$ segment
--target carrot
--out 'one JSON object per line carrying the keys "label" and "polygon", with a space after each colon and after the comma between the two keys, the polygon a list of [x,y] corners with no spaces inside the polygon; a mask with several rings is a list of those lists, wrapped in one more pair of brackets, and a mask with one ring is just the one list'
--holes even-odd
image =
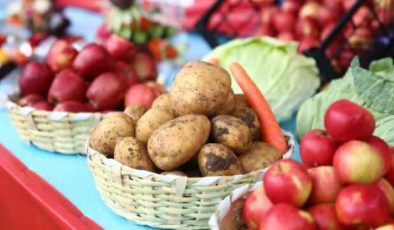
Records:
{"label": "carrot", "polygon": [[230,66],[230,71],[238,84],[242,90],[249,103],[255,112],[256,112],[261,125],[261,134],[263,141],[273,146],[279,150],[282,154],[286,153],[288,149],[285,138],[277,121],[268,103],[256,85],[248,75],[242,66],[238,63],[232,63]]}
{"label": "carrot", "polygon": [[211,58],[208,60],[208,64],[209,63],[213,65],[219,65],[220,63],[219,64],[219,59],[215,58]]}

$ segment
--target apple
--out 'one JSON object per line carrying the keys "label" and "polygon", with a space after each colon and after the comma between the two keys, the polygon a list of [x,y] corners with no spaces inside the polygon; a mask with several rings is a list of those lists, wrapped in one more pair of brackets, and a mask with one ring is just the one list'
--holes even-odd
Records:
{"label": "apple", "polygon": [[319,23],[319,25],[323,27],[329,24],[335,23],[333,24],[335,24],[338,22],[342,15],[342,11],[338,10],[334,10],[331,8],[325,6],[320,8],[320,11],[318,16],[317,19]]}
{"label": "apple", "polygon": [[34,108],[38,110],[42,110],[51,111],[53,110],[53,106],[51,105],[46,101],[40,101],[35,103],[31,106]]}
{"label": "apple", "polygon": [[27,95],[18,100],[17,104],[21,106],[31,106],[36,103],[42,101],[46,100],[45,99],[43,96],[36,94],[31,94]]}
{"label": "apple", "polygon": [[373,37],[373,35],[371,31],[368,27],[364,27],[364,26],[356,29],[354,33],[348,38],[350,45],[354,48],[361,48],[363,49],[368,48],[368,47],[372,41]]}
{"label": "apple", "polygon": [[124,76],[127,80],[127,85],[130,86],[134,85],[138,83],[138,77],[136,71],[132,66],[127,64],[127,63],[120,61],[116,61],[111,70],[115,73],[121,76]]}
{"label": "apple", "polygon": [[347,69],[350,65],[350,64],[353,59],[355,55],[354,51],[353,51],[350,49],[345,48],[340,54],[339,57],[340,63],[340,67],[341,65],[342,69]]}
{"label": "apple", "polygon": [[149,54],[140,52],[134,56],[133,61],[133,66],[137,73],[137,74],[139,81],[157,80],[156,79],[157,75],[157,71],[155,62],[154,60]]}
{"label": "apple", "polygon": [[125,99],[124,103],[126,107],[130,105],[143,105],[148,108],[150,108],[153,102],[159,95],[157,89],[150,87],[146,84],[145,83],[142,83],[131,86],[126,93]]}
{"label": "apple", "polygon": [[33,94],[37,94],[46,97],[49,89],[51,85],[54,78],[54,75],[50,68],[45,64],[37,62],[29,62],[24,68],[21,74],[19,81],[19,86],[21,91],[23,95]]}
{"label": "apple", "polygon": [[372,183],[377,181],[385,174],[384,160],[379,151],[372,146],[364,142],[356,140],[352,140],[354,141],[349,141],[339,147],[334,155],[333,164],[336,173],[342,183]]}
{"label": "apple", "polygon": [[339,221],[336,215],[335,206],[334,204],[318,204],[308,209],[308,211],[312,216],[318,228],[322,230],[342,230],[346,229]]}
{"label": "apple", "polygon": [[54,72],[58,72],[64,69],[70,68],[75,58],[78,54],[78,52],[70,43],[65,40],[57,40],[51,47],[46,58],[46,61],[49,66]]}
{"label": "apple", "polygon": [[365,139],[363,141],[371,145],[377,149],[383,158],[385,163],[385,174],[390,170],[391,166],[391,158],[392,158],[389,145],[382,139],[376,136],[372,136]]}
{"label": "apple", "polygon": [[269,198],[274,204],[284,202],[294,205],[298,207],[302,207],[305,204],[309,197],[312,189],[312,180],[305,167],[297,162],[288,159],[284,159],[276,162],[270,167],[264,176],[264,180],[263,182],[266,193]]}
{"label": "apple", "polygon": [[94,108],[90,104],[84,103],[77,101],[67,101],[57,104],[57,105],[54,109],[54,111],[60,111],[76,113],[83,112],[94,112]]}
{"label": "apple", "polygon": [[303,164],[308,167],[324,165],[332,165],[332,161],[336,150],[338,147],[338,143],[323,130],[317,129],[316,130],[312,130],[306,133],[302,139],[300,143],[300,154]]}
{"label": "apple", "polygon": [[306,17],[304,18],[302,18],[298,19],[298,20],[295,27],[296,36],[301,39],[302,38],[308,36],[315,37],[319,37],[320,31],[318,23],[314,18]]}
{"label": "apple", "polygon": [[270,28],[274,27],[273,26],[273,21],[274,15],[275,15],[280,12],[280,10],[277,6],[273,6],[262,10],[261,15],[261,25],[264,25]]}
{"label": "apple", "polygon": [[273,205],[272,203],[267,196],[265,192],[263,187],[261,186],[254,191],[248,194],[245,200],[244,207],[243,205],[242,215],[246,224],[247,225],[249,229],[257,229],[261,220],[262,220],[265,214],[270,210]]}
{"label": "apple", "polygon": [[105,22],[103,23],[102,23],[97,27],[96,32],[96,36],[100,41],[104,42],[111,36],[111,32],[109,28],[107,26]]}
{"label": "apple", "polygon": [[282,32],[278,34],[277,39],[287,42],[290,42],[295,40],[293,34],[290,32]]}
{"label": "apple", "polygon": [[124,96],[127,89],[125,86],[127,86],[126,81],[123,77],[111,72],[107,72],[100,75],[93,81],[89,87],[86,95],[93,107],[100,111],[105,110],[110,110],[116,108],[121,102]]}
{"label": "apple", "polygon": [[73,65],[74,70],[76,70],[80,75],[88,80],[92,80],[101,73],[105,72],[110,67],[111,63],[111,57],[107,50],[102,46],[98,44],[91,43],[84,47],[74,60]]}
{"label": "apple", "polygon": [[276,31],[280,33],[283,32],[292,32],[297,19],[295,14],[290,12],[279,11],[279,12],[273,15],[272,24],[273,22],[273,27]]}
{"label": "apple", "polygon": [[114,34],[109,37],[105,44],[107,50],[111,55],[113,57],[118,60],[128,61],[129,60],[134,56],[137,50],[134,44],[123,38],[117,35]]}
{"label": "apple", "polygon": [[338,194],[342,188],[342,185],[332,166],[321,166],[317,167],[308,169],[309,174],[312,179],[312,189],[311,194],[309,198],[308,203],[312,204],[329,203],[334,203],[336,198]]}
{"label": "apple", "polygon": [[282,1],[281,9],[286,12],[290,12],[295,14],[299,14],[298,13],[302,6],[302,2],[300,1],[295,1],[287,0],[283,2]]}
{"label": "apple", "polygon": [[356,0],[343,0],[343,7],[346,11],[348,10],[355,4]]}
{"label": "apple", "polygon": [[339,141],[345,142],[346,141],[358,139],[364,139],[369,137],[373,134],[375,127],[375,120],[372,114],[367,110],[361,106],[354,103],[350,101],[345,99],[341,99],[336,101],[330,105],[325,114],[324,118],[324,122],[326,130],[330,136]]}
{"label": "apple", "polygon": [[300,40],[298,50],[301,53],[303,53],[308,50],[312,48],[318,47],[320,44],[320,40],[312,36],[305,36]]}
{"label": "apple", "polygon": [[86,84],[79,75],[70,69],[65,69],[58,73],[55,78],[53,82],[49,91],[48,97],[48,101],[56,105],[58,102],[71,101],[78,101],[83,102],[87,100],[85,96],[87,88]]}
{"label": "apple", "polygon": [[389,223],[391,224],[386,224],[383,226],[381,226],[375,229],[376,230],[394,230],[394,223]]}
{"label": "apple", "polygon": [[394,147],[391,147],[390,150],[390,154],[391,158],[390,162],[391,166],[388,172],[386,173],[385,178],[393,187],[394,185]]}
{"label": "apple", "polygon": [[303,5],[300,11],[299,16],[300,18],[304,18],[309,17],[317,19],[319,15],[320,11],[321,5],[319,2],[315,1],[308,1],[307,3]]}
{"label": "apple", "polygon": [[309,213],[299,209],[294,206],[290,204],[284,203],[274,205],[267,213],[260,223],[259,230],[302,230],[317,230],[318,228],[314,222],[313,217]]}
{"label": "apple", "polygon": [[388,201],[390,209],[391,214],[394,214],[394,189],[390,183],[386,180],[383,178],[379,180],[377,184],[379,188],[383,191]]}
{"label": "apple", "polygon": [[343,11],[343,9],[342,0],[323,0],[323,5],[333,10],[338,10]]}
{"label": "apple", "polygon": [[373,184],[354,184],[346,187],[339,193],[335,205],[336,213],[340,222],[345,225],[363,225],[375,227],[379,226],[383,224],[389,219],[390,215],[390,210],[387,198],[386,199],[385,195],[377,185]]}
{"label": "apple", "polygon": [[163,86],[163,85],[160,84],[154,81],[148,81],[144,83],[147,85],[147,86],[152,88],[153,89],[154,89],[158,96],[165,93],[166,92]]}
{"label": "apple", "polygon": [[368,6],[364,5],[365,6],[362,6],[357,10],[353,16],[352,20],[355,26],[355,27],[359,27],[368,23],[373,17],[372,11],[370,10]]}
{"label": "apple", "polygon": [[265,25],[263,23],[257,31],[256,34],[258,36],[268,36],[273,37],[275,34],[274,29],[269,25]]}

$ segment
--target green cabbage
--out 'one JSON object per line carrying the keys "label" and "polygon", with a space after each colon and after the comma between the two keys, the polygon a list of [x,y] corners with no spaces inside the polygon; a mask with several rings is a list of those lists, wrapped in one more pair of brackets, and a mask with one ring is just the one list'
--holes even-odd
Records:
{"label": "green cabbage", "polygon": [[[222,66],[226,68],[234,61],[239,62],[247,71],[267,99],[276,116],[279,121],[283,121],[290,118],[293,114],[306,99],[312,96],[320,85],[320,81],[317,68],[314,59],[308,58],[297,53],[297,43],[285,43],[272,38],[265,37],[259,38],[237,39],[215,48],[208,56],[204,58],[206,60],[212,57],[218,58]],[[235,93],[241,93],[242,91],[234,80],[231,85]]]}
{"label": "green cabbage", "polygon": [[326,111],[330,104],[339,99],[348,99],[369,109],[373,114],[376,120],[376,129],[374,134],[386,140],[390,145],[394,145],[394,67],[392,58],[386,58],[372,62],[368,70],[361,67],[358,59],[353,60],[352,64],[345,75],[342,79],[334,80],[330,85],[327,90],[322,92],[307,100],[301,107],[298,113],[297,120],[297,134],[300,139],[309,130],[317,128],[324,128],[324,123],[323,119]]}

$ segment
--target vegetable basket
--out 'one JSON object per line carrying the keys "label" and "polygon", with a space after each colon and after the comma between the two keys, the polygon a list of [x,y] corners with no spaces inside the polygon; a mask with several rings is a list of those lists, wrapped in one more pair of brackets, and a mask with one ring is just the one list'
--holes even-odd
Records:
{"label": "vegetable basket", "polygon": [[[229,195],[234,189],[244,185],[252,184],[262,179],[265,169],[242,175],[214,177],[186,177],[174,175],[163,175],[142,170],[133,169],[121,164],[113,159],[109,159],[102,154],[87,146],[88,163],[95,180],[97,189],[100,193],[103,200],[113,211],[127,219],[139,224],[160,228],[183,229],[208,229],[208,219],[214,212],[218,203],[225,197]],[[285,133],[288,140],[289,151],[282,157],[290,158],[294,150],[294,140],[291,134]]]}
{"label": "vegetable basket", "polygon": [[16,97],[10,95],[7,106],[10,117],[21,139],[37,147],[51,152],[55,152],[65,154],[75,154],[84,153],[86,140],[88,139],[92,130],[104,116],[102,113],[72,113],[55,111],[51,112],[42,110],[37,110],[31,107],[21,107],[14,102]]}

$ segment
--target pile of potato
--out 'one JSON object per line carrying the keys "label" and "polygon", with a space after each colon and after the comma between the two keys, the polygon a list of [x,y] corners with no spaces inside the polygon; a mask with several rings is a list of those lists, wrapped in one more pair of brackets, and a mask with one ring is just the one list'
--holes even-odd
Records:
{"label": "pile of potato", "polygon": [[247,173],[265,168],[283,156],[273,147],[260,141],[260,124],[255,112],[251,109],[243,95],[234,95],[231,89],[231,78],[228,72],[222,68],[202,61],[194,61],[186,64],[177,75],[169,93],[162,95],[155,100],[151,108],[147,110],[142,106],[134,105],[127,107],[124,113],[114,114],[104,119],[93,131],[90,138],[90,147],[132,168],[146,170],[166,174],[172,174],[195,177],[204,176],[226,176]]}

